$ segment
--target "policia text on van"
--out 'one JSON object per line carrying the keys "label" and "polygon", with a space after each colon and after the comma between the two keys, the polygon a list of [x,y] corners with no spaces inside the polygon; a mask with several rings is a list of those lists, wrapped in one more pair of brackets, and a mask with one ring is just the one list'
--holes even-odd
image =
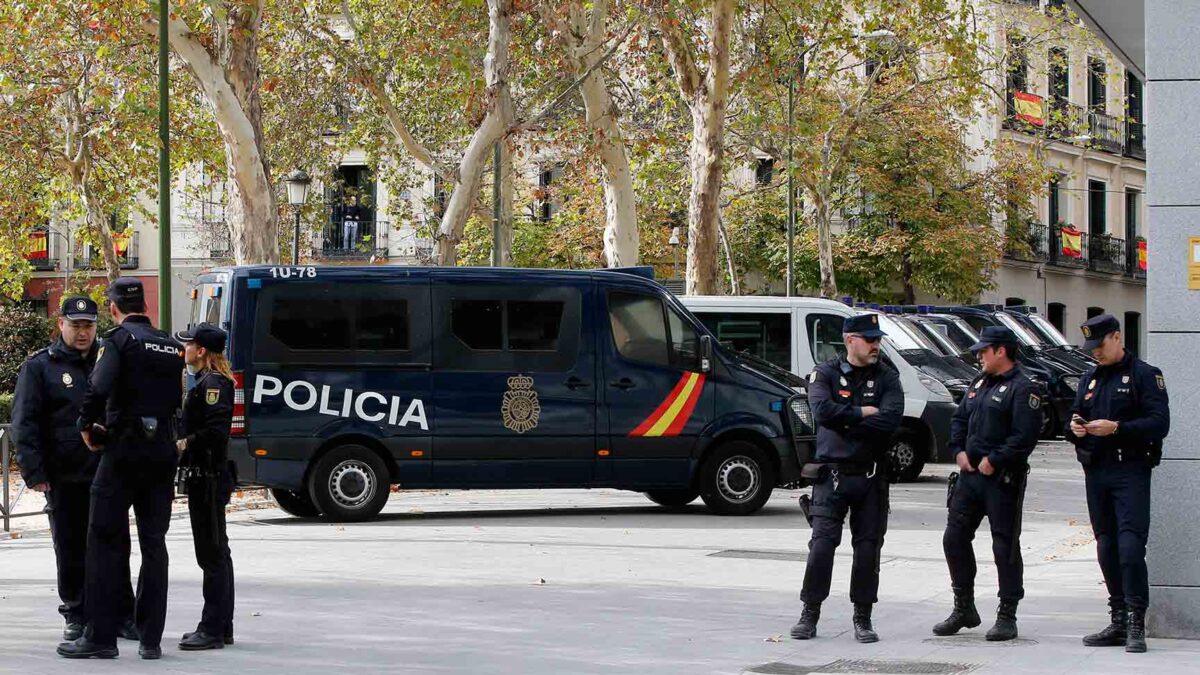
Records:
{"label": "policia text on van", "polygon": [[355,520],[375,516],[387,501],[389,486],[458,488],[609,487],[641,491],[664,506],[685,504],[700,496],[716,513],[749,514],[761,508],[775,486],[798,481],[801,461],[811,453],[811,417],[804,394],[754,364],[721,349],[696,319],[645,272],[484,269],[234,267],[203,274],[193,294],[192,322],[220,322],[230,330],[229,356],[237,379],[230,457],[238,463],[241,481],[270,487],[282,508],[296,515]]}

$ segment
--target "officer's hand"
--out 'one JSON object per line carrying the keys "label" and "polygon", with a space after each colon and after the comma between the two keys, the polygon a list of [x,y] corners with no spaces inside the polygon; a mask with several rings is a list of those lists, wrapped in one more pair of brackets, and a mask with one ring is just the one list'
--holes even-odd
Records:
{"label": "officer's hand", "polygon": [[1095,436],[1102,437],[1109,436],[1116,432],[1117,428],[1117,423],[1109,420],[1100,419],[1089,422],[1085,425],[1088,433]]}
{"label": "officer's hand", "polygon": [[868,417],[879,413],[879,408],[872,406],[864,406],[860,408],[862,417]]}
{"label": "officer's hand", "polygon": [[983,475],[989,476],[994,475],[995,469],[987,457],[984,457],[979,464],[978,469]]}
{"label": "officer's hand", "polygon": [[93,431],[98,431],[102,434],[107,430],[102,425],[96,424],[92,426],[92,428],[81,432],[81,434],[85,444],[91,451],[96,452],[102,449],[100,445],[94,442],[92,435]]}
{"label": "officer's hand", "polygon": [[29,486],[33,490],[40,493],[44,493],[50,490],[50,486],[48,482],[44,482]]}
{"label": "officer's hand", "polygon": [[1070,425],[1070,430],[1076,437],[1081,438],[1087,435],[1088,432],[1086,427],[1073,420]]}
{"label": "officer's hand", "polygon": [[958,466],[962,472],[970,473],[975,471],[975,468],[971,466],[968,455],[965,451],[960,451],[956,456],[956,461]]}
{"label": "officer's hand", "polygon": [[182,455],[187,448],[187,439],[180,439],[176,441],[176,446],[178,454]]}

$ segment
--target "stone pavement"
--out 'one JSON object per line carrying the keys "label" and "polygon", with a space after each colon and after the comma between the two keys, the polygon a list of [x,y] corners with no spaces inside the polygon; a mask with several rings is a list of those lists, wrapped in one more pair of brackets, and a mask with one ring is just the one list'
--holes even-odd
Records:
{"label": "stone pavement", "polygon": [[876,625],[884,640],[872,646],[853,642],[848,598],[849,545],[839,548],[833,595],[825,606],[817,640],[797,643],[786,636],[797,615],[808,532],[791,492],[778,491],[764,512],[746,519],[711,516],[699,501],[675,513],[655,506],[637,494],[609,490],[417,492],[394,495],[385,513],[372,523],[339,525],[291,518],[274,509],[235,513],[230,527],[237,578],[236,645],[216,653],[180,653],[172,641],[194,625],[202,601],[186,518],[174,520],[169,538],[172,580],[164,660],[139,662],[134,643],[123,643],[119,661],[80,663],[58,659],[53,650],[60,633],[51,544],[47,536],[30,533],[18,541],[0,541],[0,672],[328,673],[355,670],[370,673],[952,673],[1195,672],[1200,661],[1200,642],[1151,640],[1148,655],[1128,655],[1119,649],[1085,649],[1078,639],[1106,621],[1105,597],[1086,523],[1081,472],[1065,444],[1047,443],[1038,448],[1028,497],[1023,542],[1027,595],[1019,611],[1020,641],[993,645],[981,640],[995,606],[989,535],[982,530],[975,543],[982,573],[977,584],[986,625],[968,635],[934,639],[928,629],[947,614],[951,596],[940,544],[945,515],[944,465],[929,468],[921,482],[894,487]]}

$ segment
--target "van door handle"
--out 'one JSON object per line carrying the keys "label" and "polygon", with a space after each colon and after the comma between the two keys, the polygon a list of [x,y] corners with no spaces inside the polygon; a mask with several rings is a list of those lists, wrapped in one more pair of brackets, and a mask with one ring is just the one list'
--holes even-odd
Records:
{"label": "van door handle", "polygon": [[610,382],[610,386],[623,390],[627,390],[636,387],[635,383],[630,378],[621,378],[621,379]]}
{"label": "van door handle", "polygon": [[573,390],[589,386],[588,382],[576,376],[571,376],[565,380],[563,384],[569,389]]}

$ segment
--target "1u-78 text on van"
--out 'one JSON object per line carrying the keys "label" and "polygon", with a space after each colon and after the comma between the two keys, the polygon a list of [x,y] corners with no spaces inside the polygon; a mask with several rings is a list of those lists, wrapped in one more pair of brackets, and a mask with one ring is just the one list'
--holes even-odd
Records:
{"label": "1u-78 text on van", "polygon": [[228,353],[237,378],[231,450],[241,483],[268,486],[283,509],[296,515],[360,521],[382,510],[392,484],[407,488],[537,488],[610,487],[644,492],[657,503],[677,507],[700,497],[718,514],[748,514],[762,508],[773,488],[800,480],[800,458],[811,454],[812,420],[801,384],[721,348],[698,320],[645,271],[564,271],[463,268],[246,266],[214,269],[197,279],[190,322],[218,322],[230,331]]}

